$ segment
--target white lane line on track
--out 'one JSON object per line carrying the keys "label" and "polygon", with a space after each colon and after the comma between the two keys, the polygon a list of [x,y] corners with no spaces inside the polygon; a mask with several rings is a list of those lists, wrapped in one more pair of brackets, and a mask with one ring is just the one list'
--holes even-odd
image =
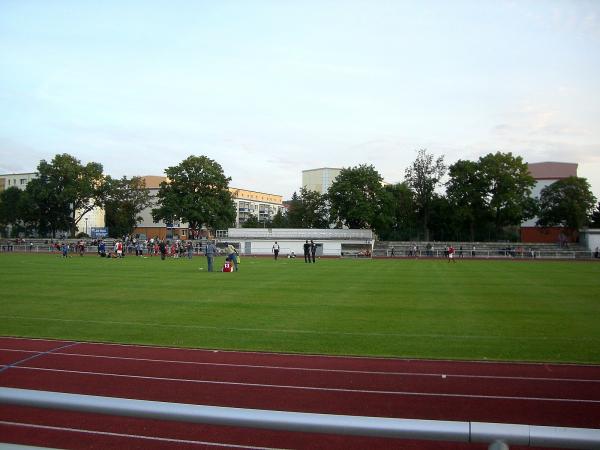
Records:
{"label": "white lane line on track", "polygon": [[600,400],[560,398],[532,397],[506,396],[474,394],[459,394],[403,391],[371,390],[339,388],[332,388],[308,386],[279,385],[255,383],[229,382],[221,381],[187,379],[120,374],[96,372],[90,371],[81,371],[20,366],[17,366],[12,369],[65,373],[73,374],[125,378],[145,380],[175,382],[214,385],[221,385],[264,388],[332,392],[385,395],[412,396],[438,397],[453,398],[469,398],[499,400],[536,401],[577,403],[600,404]]}
{"label": "white lane line on track", "polygon": [[[564,382],[591,383],[600,383],[600,379],[557,378],[545,377],[510,376],[496,375],[454,374],[446,372],[409,372],[387,371],[375,371],[359,370],[312,368],[285,366],[259,365],[245,364],[223,363],[171,360],[127,357],[98,355],[78,353],[58,352],[52,352],[51,355],[69,356],[91,358],[146,362],[167,364],[171,365],[175,364],[205,366],[258,369],[290,371],[297,371],[346,374],[396,376],[429,377],[438,378],[444,375],[448,378],[487,379],[509,380],[522,381],[541,381]],[[7,349],[0,349],[0,351],[28,352],[37,353],[33,351]]]}
{"label": "white lane line on track", "polygon": [[115,437],[137,439],[149,440],[175,444],[188,444],[241,449],[252,450],[279,450],[282,448],[262,447],[250,446],[203,441],[187,440],[149,436],[127,434],[92,430],[53,426],[4,421],[0,421],[0,425],[20,427],[31,428],[46,430],[66,432],[83,433],[89,435],[95,435]]}
{"label": "white lane line on track", "polygon": [[32,351],[33,355],[6,365],[0,368],[0,373],[13,367],[18,366],[18,365],[49,354],[54,353],[52,352],[65,348],[73,347],[79,344],[76,342],[71,343],[67,343],[56,348],[43,351],[33,352]]}
{"label": "white lane line on track", "polygon": [[[79,345],[105,346],[149,349],[172,350],[180,352],[190,352],[240,354],[254,354],[266,356],[282,356],[318,358],[329,359],[343,359],[374,360],[389,361],[393,360],[422,362],[468,364],[491,365],[532,366],[547,366],[558,365],[568,367],[577,367],[598,368],[598,365],[594,364],[559,362],[554,363],[544,362],[525,362],[521,361],[483,360],[429,359],[417,358],[408,358],[360,355],[335,355],[303,353],[270,352],[262,351],[240,350],[176,347],[146,344],[121,343],[117,343],[86,341],[80,341]],[[0,339],[38,341],[47,342],[56,340],[41,338],[28,338],[8,336],[0,336]]]}
{"label": "white lane line on track", "polygon": [[108,321],[55,318],[44,317],[10,316],[0,315],[0,319],[15,320],[24,320],[49,321],[71,323],[84,323],[107,325],[119,325],[149,327],[155,328],[157,327],[183,329],[181,328],[203,330],[270,333],[299,334],[329,335],[369,337],[367,336],[382,337],[423,338],[469,340],[473,339],[482,340],[522,340],[526,341],[530,340],[555,341],[594,341],[592,342],[600,341],[600,338],[585,336],[575,338],[569,337],[525,336],[503,336],[481,335],[457,335],[435,334],[412,334],[392,332],[345,332],[310,330],[288,329],[270,329],[242,327],[223,327],[196,325],[153,323],[124,321]]}

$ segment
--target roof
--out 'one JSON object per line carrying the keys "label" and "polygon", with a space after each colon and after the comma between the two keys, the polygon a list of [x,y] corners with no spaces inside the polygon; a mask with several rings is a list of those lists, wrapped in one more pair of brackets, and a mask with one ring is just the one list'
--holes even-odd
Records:
{"label": "roof", "polygon": [[541,162],[539,163],[529,163],[528,168],[530,173],[536,180],[553,179],[562,179],[577,175],[578,163],[548,162]]}

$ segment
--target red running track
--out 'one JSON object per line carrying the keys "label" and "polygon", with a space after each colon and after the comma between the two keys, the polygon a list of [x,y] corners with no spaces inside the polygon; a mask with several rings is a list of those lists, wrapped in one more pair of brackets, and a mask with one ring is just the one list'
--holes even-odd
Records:
{"label": "red running track", "polygon": [[[296,355],[166,348],[143,346],[71,342],[0,337],[0,386],[29,389],[182,403],[319,413],[423,419],[492,422],[575,427],[600,428],[600,366],[436,361]],[[177,423],[7,406],[0,406],[0,441],[27,445],[79,449],[105,448],[150,449],[280,448],[295,449],[487,449],[485,445],[352,437]]]}

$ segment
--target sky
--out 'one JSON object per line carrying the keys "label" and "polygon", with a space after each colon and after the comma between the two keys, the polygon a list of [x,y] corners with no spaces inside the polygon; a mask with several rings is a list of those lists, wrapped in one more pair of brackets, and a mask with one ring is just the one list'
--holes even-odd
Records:
{"label": "sky", "polygon": [[555,161],[579,163],[578,176],[586,177],[600,200],[600,0],[451,0],[263,0],[127,1],[0,0],[0,173],[34,172],[41,159],[49,161],[57,154],[69,153],[83,162],[98,161],[110,176],[158,175],[192,155],[205,155],[221,164],[233,187],[282,195],[286,200],[302,186],[301,170],[328,167],[344,168],[371,163],[388,183],[400,182],[421,148],[451,164],[460,159],[475,160],[491,152],[511,152],[529,162]]}

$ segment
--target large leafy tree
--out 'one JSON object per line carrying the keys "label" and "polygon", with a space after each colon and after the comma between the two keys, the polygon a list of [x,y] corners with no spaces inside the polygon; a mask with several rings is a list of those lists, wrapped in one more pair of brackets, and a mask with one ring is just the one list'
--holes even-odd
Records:
{"label": "large leafy tree", "polygon": [[429,224],[430,234],[430,239],[436,241],[441,241],[460,240],[461,232],[461,227],[457,220],[456,212],[449,200],[446,196],[436,193],[434,193],[431,205],[431,215]]}
{"label": "large leafy tree", "polygon": [[355,167],[342,169],[330,187],[327,196],[329,200],[332,221],[349,227],[353,229],[370,228],[376,223],[381,212],[383,196],[382,178],[372,165],[362,165]]}
{"label": "large leafy tree", "polygon": [[151,197],[143,179],[140,177],[113,179],[108,176],[106,180],[107,186],[107,198],[105,204],[105,223],[109,230],[110,237],[119,237],[130,234],[142,219],[139,215],[145,208],[151,205]]}
{"label": "large leafy tree", "polygon": [[286,214],[284,214],[280,209],[273,217],[272,221],[271,222],[271,227],[274,228],[287,228],[288,226],[288,220]]}
{"label": "large leafy tree", "polygon": [[420,149],[414,162],[405,170],[405,182],[409,188],[413,191],[415,204],[419,219],[422,226],[425,240],[430,240],[429,221],[432,209],[435,191],[445,173],[447,168],[444,162],[443,155],[435,159],[433,155],[428,153],[425,149]]}
{"label": "large leafy tree", "polygon": [[9,226],[14,229],[22,224],[22,220],[20,208],[20,203],[24,194],[23,191],[16,187],[10,187],[0,193],[0,225],[3,229]]}
{"label": "large leafy tree", "polygon": [[203,224],[211,229],[228,228],[235,222],[236,212],[232,196],[228,188],[230,178],[225,176],[221,165],[206,156],[190,156],[178,165],[166,168],[167,181],[161,183],[157,198],[159,207],[152,210],[152,217],[155,222],[162,220],[171,223],[177,219],[188,223],[191,229],[199,229]]}
{"label": "large leafy tree", "polygon": [[326,196],[316,191],[309,190],[303,187],[300,191],[302,208],[303,213],[302,218],[302,228],[328,228],[329,224],[329,210]]}
{"label": "large leafy tree", "polygon": [[404,183],[392,185],[386,185],[383,192],[382,211],[375,225],[374,229],[381,240],[410,240],[415,238],[416,224],[416,218],[413,194],[409,187]]}
{"label": "large leafy tree", "polygon": [[521,158],[510,153],[497,152],[480,158],[478,162],[481,179],[485,184],[484,208],[487,209],[497,233],[500,233],[504,226],[517,225],[534,216],[536,209],[536,202],[531,196],[532,189],[535,185],[535,179],[530,175],[527,165]]}
{"label": "large leafy tree", "polygon": [[329,228],[329,207],[326,195],[302,187],[299,194],[295,192],[292,196],[287,215],[287,223],[290,228]]}
{"label": "large leafy tree", "polygon": [[287,217],[288,226],[291,228],[302,228],[302,222],[304,213],[303,210],[302,200],[298,193],[294,192],[288,206]]}
{"label": "large leafy tree", "polygon": [[540,193],[539,206],[539,211],[537,225],[543,227],[561,225],[573,230],[578,230],[589,223],[594,208],[596,204],[596,199],[592,193],[588,181],[584,178],[576,177],[572,176],[564,179],[559,180],[544,188]]}
{"label": "large leafy tree", "polygon": [[93,162],[84,165],[73,156],[67,154],[55,155],[51,162],[41,161],[37,169],[38,177],[29,182],[26,189],[30,206],[34,209],[29,213],[37,219],[39,231],[43,234],[50,232],[54,236],[58,230],[68,231],[74,236],[78,224],[84,215],[96,206],[102,206],[106,197],[106,187],[101,164]]}
{"label": "large leafy tree", "polygon": [[446,194],[458,227],[467,229],[471,241],[475,241],[476,225],[484,223],[488,220],[489,211],[485,203],[488,192],[488,186],[484,177],[482,176],[480,164],[474,161],[460,160],[449,167],[449,180],[446,184]]}

